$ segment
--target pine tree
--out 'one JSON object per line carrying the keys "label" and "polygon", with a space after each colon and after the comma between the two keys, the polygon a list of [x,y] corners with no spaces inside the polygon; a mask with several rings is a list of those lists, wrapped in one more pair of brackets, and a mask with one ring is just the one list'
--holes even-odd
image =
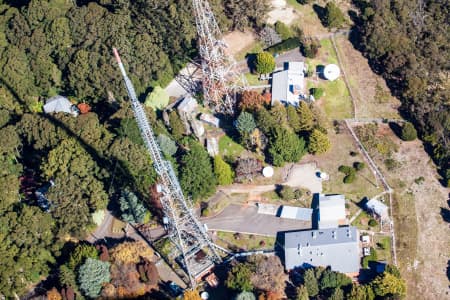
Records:
{"label": "pine tree", "polygon": [[305,146],[305,141],[294,133],[287,129],[283,128],[275,128],[271,133],[271,139],[269,143],[269,149],[268,151],[271,157],[272,161],[275,166],[282,166],[286,162],[298,162],[303,155],[304,155],[306,151]]}
{"label": "pine tree", "polygon": [[295,298],[298,300],[309,300],[309,296],[307,288],[303,285],[300,285],[296,290],[297,297]]}
{"label": "pine tree", "polygon": [[287,115],[288,123],[292,129],[296,132],[299,132],[301,128],[300,119],[296,109],[294,106],[289,105],[286,110],[287,111]]}
{"label": "pine tree", "polygon": [[310,268],[305,271],[303,278],[304,283],[310,297],[312,297],[316,296],[319,292],[318,281],[315,275],[314,270],[315,269]]}
{"label": "pine tree", "polygon": [[298,108],[297,107],[297,112],[299,116],[300,121],[300,125],[299,127],[301,131],[311,131],[313,127],[314,123],[314,116],[311,110],[308,105],[308,104],[303,101],[301,101]]}
{"label": "pine tree", "polygon": [[272,72],[275,68],[275,60],[273,56],[268,52],[261,52],[257,54],[256,61],[256,71],[260,74],[266,74]]}
{"label": "pine tree", "polygon": [[127,190],[121,192],[121,196],[119,199],[120,209],[122,213],[122,219],[126,222],[133,224],[141,223],[144,221],[147,211],[143,204],[140,201],[135,194]]}
{"label": "pine tree", "polygon": [[221,156],[217,155],[214,159],[214,172],[216,176],[219,185],[228,185],[233,183],[234,175],[233,171],[229,165],[223,160]]}
{"label": "pine tree", "polygon": [[103,262],[99,260],[88,258],[84,264],[80,267],[78,279],[80,284],[80,288],[86,296],[94,298],[99,296],[103,283],[108,283],[110,280],[110,262]]}
{"label": "pine tree", "polygon": [[175,110],[174,110],[170,112],[169,117],[169,121],[171,129],[172,136],[177,140],[181,139],[183,136],[185,132],[185,128],[183,123],[178,114]]}
{"label": "pine tree", "polygon": [[236,127],[240,134],[249,134],[256,128],[256,124],[253,115],[249,113],[244,111],[239,116],[236,121]]}
{"label": "pine tree", "polygon": [[330,149],[331,145],[327,135],[316,129],[314,129],[309,138],[309,140],[308,151],[313,154],[322,154],[326,152]]}
{"label": "pine tree", "polygon": [[180,185],[185,193],[190,196],[195,201],[213,194],[215,190],[216,183],[216,179],[214,175],[209,155],[201,145],[195,142],[190,144],[190,151],[183,156],[181,160]]}

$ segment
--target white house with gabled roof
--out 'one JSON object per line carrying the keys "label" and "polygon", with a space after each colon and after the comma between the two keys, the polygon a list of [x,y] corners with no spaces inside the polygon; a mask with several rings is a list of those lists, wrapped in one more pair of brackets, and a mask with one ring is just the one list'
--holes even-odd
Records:
{"label": "white house with gabled roof", "polygon": [[305,82],[304,78],[305,66],[304,62],[286,62],[284,70],[277,72],[273,73],[272,78],[272,99],[271,104],[272,106],[277,103],[281,103],[285,105],[289,105],[298,106],[301,100],[305,99]]}

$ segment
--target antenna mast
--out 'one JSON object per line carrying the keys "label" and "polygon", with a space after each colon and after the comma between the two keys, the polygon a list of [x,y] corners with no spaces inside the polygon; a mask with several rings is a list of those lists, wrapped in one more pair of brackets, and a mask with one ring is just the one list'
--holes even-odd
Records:
{"label": "antenna mast", "polygon": [[231,55],[227,55],[225,50],[227,47],[226,43],[222,40],[222,34],[207,0],[193,0],[193,5],[198,36],[198,44],[202,70],[202,85],[205,104],[211,107],[216,113],[233,114],[236,106],[236,93],[240,90],[247,88],[247,83],[244,77],[239,75],[236,69],[236,63]]}
{"label": "antenna mast", "polygon": [[[189,277],[191,286],[195,287],[197,278],[201,276],[215,264],[222,261],[216,250],[205,229],[196,218],[192,209],[185,199],[177,178],[170,162],[163,159],[160,149],[141,103],[137,99],[135,91],[131,81],[128,77],[119,55],[117,49],[113,48],[114,55],[116,59],[123,77],[131,103],[132,108],[143,140],[153,162],[154,167],[159,177],[158,192],[162,192],[161,202],[165,216],[168,220],[167,225],[167,230],[169,236],[180,252],[180,261]],[[200,251],[203,251],[202,255],[198,255]]]}

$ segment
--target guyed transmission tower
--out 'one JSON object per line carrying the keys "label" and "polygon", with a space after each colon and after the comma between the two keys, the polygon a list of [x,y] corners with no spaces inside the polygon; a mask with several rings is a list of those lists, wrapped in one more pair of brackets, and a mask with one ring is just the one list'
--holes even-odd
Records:
{"label": "guyed transmission tower", "polygon": [[215,263],[221,263],[221,258],[217,252],[214,245],[207,234],[206,230],[200,223],[195,216],[192,208],[186,200],[181,189],[171,163],[164,159],[161,153],[160,149],[141,103],[138,100],[132,82],[128,77],[117,50],[113,47],[113,51],[123,77],[129,97],[131,101],[131,106],[140,131],[141,136],[153,162],[153,165],[159,177],[158,191],[163,195],[160,199],[165,217],[165,224],[169,236],[179,251],[178,261],[184,268],[189,277],[191,287],[195,287],[197,279],[213,267]]}
{"label": "guyed transmission tower", "polygon": [[236,63],[231,55],[227,55],[226,51],[227,45],[222,39],[222,34],[207,0],[193,0],[193,5],[197,31],[198,35],[198,47],[201,61],[202,75],[202,85],[204,100],[205,104],[212,108],[216,113],[233,114],[235,109],[237,93],[241,91],[247,87],[247,83],[244,77],[238,72]]}

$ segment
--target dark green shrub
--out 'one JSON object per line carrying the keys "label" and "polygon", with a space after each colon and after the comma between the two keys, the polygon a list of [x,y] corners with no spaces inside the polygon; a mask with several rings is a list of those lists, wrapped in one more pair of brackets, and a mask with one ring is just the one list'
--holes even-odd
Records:
{"label": "dark green shrub", "polygon": [[391,158],[389,158],[385,160],[384,159],[384,163],[386,167],[389,171],[391,171],[398,167],[398,162],[395,160]]}
{"label": "dark green shrub", "polygon": [[301,51],[304,56],[308,58],[314,58],[317,56],[319,48],[321,47],[320,43],[317,39],[311,38],[306,38],[302,40],[301,47]]}
{"label": "dark green shrub", "polygon": [[370,219],[368,223],[369,226],[374,227],[378,225],[378,222],[374,219]]}
{"label": "dark green shrub", "polygon": [[298,38],[294,37],[293,37],[275,45],[270,47],[267,49],[265,50],[273,54],[282,52],[294,49],[300,46],[300,42]]}
{"label": "dark green shrub", "polygon": [[401,130],[401,139],[405,141],[412,141],[416,139],[417,137],[417,132],[412,123],[406,122],[403,126]]}
{"label": "dark green shrub", "polygon": [[283,185],[279,191],[279,195],[282,199],[287,200],[293,199],[295,198],[295,194],[293,188],[287,185]]}
{"label": "dark green shrub", "polygon": [[344,177],[343,181],[345,184],[349,184],[353,182],[355,180],[356,176],[354,171]]}
{"label": "dark green shrub", "polygon": [[365,163],[363,162],[355,162],[353,165],[354,169],[357,171],[359,171],[365,168]]}
{"label": "dark green shrub", "polygon": [[353,168],[349,166],[341,165],[340,167],[339,165],[338,171],[343,173],[347,175],[350,175],[348,174],[352,173]]}
{"label": "dark green shrub", "polygon": [[322,88],[312,88],[311,87],[310,92],[314,97],[315,99],[319,99],[323,96],[324,92],[324,89]]}
{"label": "dark green shrub", "polygon": [[275,30],[280,36],[282,40],[285,40],[291,38],[293,34],[289,27],[284,23],[280,21],[277,21],[275,24]]}
{"label": "dark green shrub", "polygon": [[328,2],[325,8],[325,12],[324,21],[325,26],[329,28],[338,28],[342,26],[345,21],[345,18],[342,12],[338,6],[333,2]]}

